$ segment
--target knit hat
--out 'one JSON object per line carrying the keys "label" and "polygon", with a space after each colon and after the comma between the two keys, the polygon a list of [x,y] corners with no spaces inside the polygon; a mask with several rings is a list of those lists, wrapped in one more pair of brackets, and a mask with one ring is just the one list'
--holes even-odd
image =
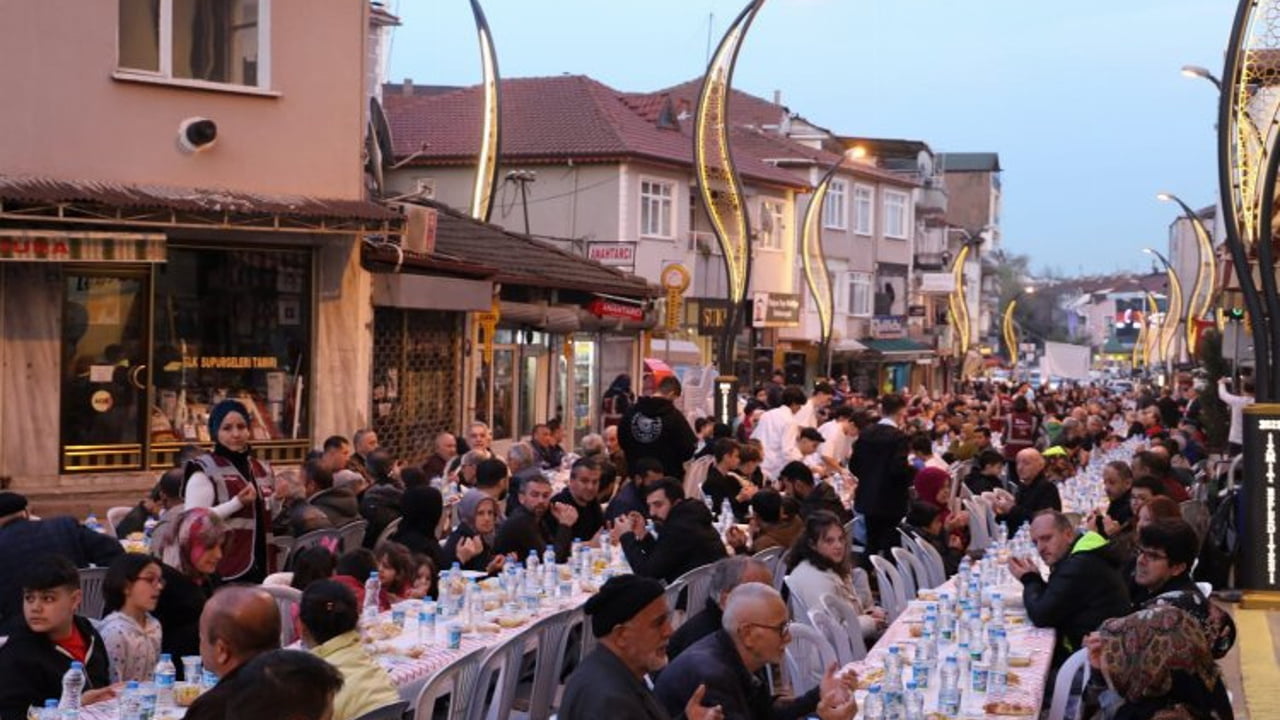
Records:
{"label": "knit hat", "polygon": [[655,579],[633,575],[620,575],[610,578],[585,604],[584,608],[587,615],[592,616],[592,634],[598,638],[606,636],[618,625],[628,621],[655,599],[664,594],[664,586]]}
{"label": "knit hat", "polygon": [[0,517],[10,515],[26,509],[28,505],[28,501],[26,497],[18,493],[5,491],[0,493]]}
{"label": "knit hat", "polygon": [[239,413],[248,425],[251,417],[248,411],[240,401],[232,399],[226,399],[216,404],[210,413],[208,420],[210,436],[216,440],[220,428],[228,413],[233,412]]}

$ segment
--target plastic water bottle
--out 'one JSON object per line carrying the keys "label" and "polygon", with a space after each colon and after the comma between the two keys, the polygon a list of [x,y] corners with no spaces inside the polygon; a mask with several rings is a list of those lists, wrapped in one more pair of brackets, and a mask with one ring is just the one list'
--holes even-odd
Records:
{"label": "plastic water bottle", "polygon": [[904,701],[905,711],[905,720],[924,720],[925,716],[924,711],[924,704],[925,698],[923,693],[916,682],[911,681],[906,684]]}
{"label": "plastic water bottle", "polygon": [[538,576],[538,570],[540,562],[538,554],[536,550],[531,549],[528,554],[525,566],[528,573],[536,577]]}
{"label": "plastic water bottle", "polygon": [[144,537],[150,538],[158,522],[155,518],[147,518],[144,524]]}
{"label": "plastic water bottle", "polygon": [[557,563],[556,551],[552,545],[547,545],[543,553],[542,560],[543,566],[550,566],[554,567]]}
{"label": "plastic water bottle", "polygon": [[102,533],[104,530],[101,523],[93,512],[90,512],[87,517],[84,524],[85,527],[95,532]]}
{"label": "plastic water bottle", "polygon": [[939,693],[938,698],[940,711],[945,715],[955,717],[959,715],[961,700],[961,690],[959,684],[960,671],[955,656],[949,656],[945,661],[940,673]]}
{"label": "plastic water bottle", "polygon": [[645,532],[647,536],[657,537],[656,524],[652,518],[646,518],[645,525]]}
{"label": "plastic water bottle", "polygon": [[1003,627],[995,630],[989,654],[989,659],[990,672],[988,682],[988,694],[998,697],[1007,685],[1008,667],[1008,643],[1007,636]]}
{"label": "plastic water bottle", "polygon": [[430,597],[425,597],[419,611],[417,628],[418,640],[419,644],[424,644],[434,640],[436,624],[436,605]]}
{"label": "plastic water bottle", "polygon": [[372,621],[376,619],[379,613],[379,597],[381,590],[381,585],[379,576],[377,571],[371,571],[364,587],[363,618],[368,621]]}
{"label": "plastic water bottle", "polygon": [[162,653],[155,668],[153,680],[157,689],[157,708],[169,708],[175,706],[174,689],[176,678],[176,668],[169,653]]}
{"label": "plastic water bottle", "polygon": [[899,646],[891,645],[884,657],[884,678],[882,682],[882,690],[885,720],[902,720],[903,708],[902,660]]}
{"label": "plastic water bottle", "polygon": [[957,645],[954,656],[957,660],[959,676],[962,680],[969,677],[970,665],[971,658],[969,646],[967,642],[962,642]]}
{"label": "plastic water bottle", "polygon": [[83,664],[78,661],[73,661],[62,679],[62,695],[57,705],[58,709],[79,709],[81,705],[81,697],[86,681],[86,676]]}
{"label": "plastic water bottle", "polygon": [[129,681],[126,685],[120,700],[120,711],[119,716],[120,720],[141,720],[141,703],[139,682],[135,681]]}
{"label": "plastic water bottle", "polygon": [[969,641],[971,651],[981,654],[985,651],[986,641],[986,634],[984,625],[979,611],[971,611],[968,618],[969,630]]}
{"label": "plastic water bottle", "polygon": [[878,683],[871,686],[863,704],[863,720],[884,720],[885,716],[885,709],[881,685]]}
{"label": "plastic water bottle", "polygon": [[58,700],[54,699],[47,699],[39,714],[39,720],[60,720],[61,715],[58,708]]}

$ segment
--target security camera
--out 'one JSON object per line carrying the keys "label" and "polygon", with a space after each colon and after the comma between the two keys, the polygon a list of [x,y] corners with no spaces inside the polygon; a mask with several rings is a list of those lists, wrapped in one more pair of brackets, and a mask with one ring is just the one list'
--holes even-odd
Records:
{"label": "security camera", "polygon": [[180,151],[191,154],[209,149],[215,143],[217,136],[217,125],[210,119],[199,117],[191,117],[183,120],[180,124],[178,133],[177,144]]}

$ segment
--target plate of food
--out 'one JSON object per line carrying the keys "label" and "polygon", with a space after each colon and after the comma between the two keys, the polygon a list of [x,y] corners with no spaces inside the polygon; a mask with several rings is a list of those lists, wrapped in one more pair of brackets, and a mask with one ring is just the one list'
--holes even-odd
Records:
{"label": "plate of food", "polygon": [[1007,701],[994,701],[985,703],[983,708],[986,713],[990,715],[1009,716],[1029,716],[1034,714],[1034,708],[1027,704]]}
{"label": "plate of food", "polygon": [[1027,652],[1015,652],[1009,654],[1008,663],[1010,667],[1029,667],[1031,664],[1031,654]]}
{"label": "plate of food", "polygon": [[884,676],[884,672],[883,668],[873,668],[858,675],[858,688],[865,690],[870,689],[872,685],[880,682]]}
{"label": "plate of food", "polygon": [[464,579],[471,580],[479,580],[488,577],[488,573],[483,571],[473,570],[462,570],[461,573]]}

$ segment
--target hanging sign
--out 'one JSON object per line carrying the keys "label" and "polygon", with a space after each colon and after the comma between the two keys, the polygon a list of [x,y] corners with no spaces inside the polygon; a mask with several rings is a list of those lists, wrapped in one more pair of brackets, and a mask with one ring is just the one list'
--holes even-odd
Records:
{"label": "hanging sign", "polygon": [[666,305],[664,323],[665,328],[669,331],[674,331],[680,326],[683,308],[682,295],[689,286],[691,281],[691,277],[687,269],[679,263],[670,263],[663,268],[661,275],[661,283],[666,292]]}
{"label": "hanging sign", "polygon": [[481,345],[484,363],[491,364],[493,355],[494,338],[497,326],[500,320],[500,299],[495,295],[491,302],[490,311],[474,313],[473,317],[477,328],[483,333],[482,345]]}

